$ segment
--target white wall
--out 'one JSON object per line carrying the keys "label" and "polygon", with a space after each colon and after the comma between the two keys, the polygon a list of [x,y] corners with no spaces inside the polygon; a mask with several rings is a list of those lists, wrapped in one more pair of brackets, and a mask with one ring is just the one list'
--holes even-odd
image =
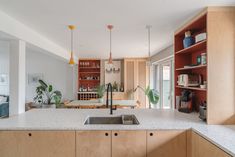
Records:
{"label": "white wall", "polygon": [[157,62],[167,58],[168,57],[173,55],[174,53],[174,49],[173,45],[172,45],[168,47],[159,52],[156,52],[155,55],[151,56],[151,63]]}
{"label": "white wall", "polygon": [[9,42],[5,41],[0,41],[0,74],[7,74],[8,76],[8,84],[6,85],[0,85],[0,94],[7,95],[9,95]]}
{"label": "white wall", "polygon": [[27,49],[26,52],[26,82],[26,102],[34,101],[33,100],[33,99],[35,95],[35,91],[36,87],[39,84],[29,84],[28,81],[28,74],[43,74],[43,79],[47,82],[53,85],[54,89],[59,90],[61,91],[63,96],[63,100],[68,99],[75,99],[76,97],[77,85],[77,77],[76,73],[77,69],[76,66],[72,67],[68,65],[68,62],[59,59],[47,54],[39,52],[34,51],[36,50]]}

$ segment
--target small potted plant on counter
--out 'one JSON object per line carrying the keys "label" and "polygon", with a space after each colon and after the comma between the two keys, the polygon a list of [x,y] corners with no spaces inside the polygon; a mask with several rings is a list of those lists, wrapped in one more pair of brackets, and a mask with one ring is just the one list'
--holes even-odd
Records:
{"label": "small potted plant on counter", "polygon": [[51,85],[46,84],[43,80],[40,80],[38,81],[40,85],[37,87],[36,88],[36,94],[37,94],[34,98],[35,103],[38,103],[42,105],[42,108],[55,108],[60,105],[61,100],[62,96],[61,92],[57,90],[53,91],[53,86]]}
{"label": "small potted plant on counter", "polygon": [[140,86],[137,86],[134,90],[135,93],[137,90],[137,89],[141,89],[145,94],[148,98],[149,104],[149,108],[151,108],[151,104],[156,105],[158,103],[159,99],[159,94],[156,90],[152,89],[150,89],[150,86],[146,86],[148,87],[145,89]]}
{"label": "small potted plant on counter", "polygon": [[103,98],[105,91],[105,85],[99,85],[97,88],[97,93],[99,100],[100,103],[103,103]]}

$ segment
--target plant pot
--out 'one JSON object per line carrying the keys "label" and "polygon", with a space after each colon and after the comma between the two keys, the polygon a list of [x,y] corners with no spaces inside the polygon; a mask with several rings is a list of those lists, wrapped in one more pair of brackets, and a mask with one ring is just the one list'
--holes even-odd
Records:
{"label": "plant pot", "polygon": [[99,103],[103,103],[104,101],[104,99],[103,98],[99,98]]}
{"label": "plant pot", "polygon": [[42,104],[42,108],[47,109],[51,109],[51,108],[55,109],[56,107],[56,105],[54,104]]}

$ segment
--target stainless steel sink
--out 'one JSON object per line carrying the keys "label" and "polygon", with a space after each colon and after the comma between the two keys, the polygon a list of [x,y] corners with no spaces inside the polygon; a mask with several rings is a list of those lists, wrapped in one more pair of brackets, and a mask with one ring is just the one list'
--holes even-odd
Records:
{"label": "stainless steel sink", "polygon": [[88,117],[85,122],[84,124],[86,125],[99,124],[111,124],[128,125],[138,125],[139,123],[136,117],[134,116],[136,115],[120,115],[122,116],[110,117]]}

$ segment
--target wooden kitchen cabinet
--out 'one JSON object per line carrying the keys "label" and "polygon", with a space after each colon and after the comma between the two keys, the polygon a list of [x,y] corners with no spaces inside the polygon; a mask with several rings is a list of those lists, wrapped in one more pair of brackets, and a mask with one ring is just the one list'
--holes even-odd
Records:
{"label": "wooden kitchen cabinet", "polygon": [[202,137],[196,133],[192,131],[191,138],[192,145],[191,146],[192,156],[190,157],[231,157],[231,156],[219,148]]}
{"label": "wooden kitchen cabinet", "polygon": [[146,157],[146,131],[112,131],[112,157]]}
{"label": "wooden kitchen cabinet", "polygon": [[76,134],[76,157],[111,157],[111,131],[77,131]]}
{"label": "wooden kitchen cabinet", "polygon": [[186,145],[187,142],[186,131],[182,130],[169,130],[171,131],[164,130],[161,130],[157,131],[147,131],[147,157],[185,157],[187,156]]}
{"label": "wooden kitchen cabinet", "polygon": [[57,157],[75,157],[75,132],[73,131],[0,131],[0,156],[3,157]]}
{"label": "wooden kitchen cabinet", "polygon": [[28,137],[25,135],[28,135],[24,132],[16,131],[0,131],[0,156],[3,157],[24,157],[26,152],[25,151],[27,150],[24,146],[26,143]]}

